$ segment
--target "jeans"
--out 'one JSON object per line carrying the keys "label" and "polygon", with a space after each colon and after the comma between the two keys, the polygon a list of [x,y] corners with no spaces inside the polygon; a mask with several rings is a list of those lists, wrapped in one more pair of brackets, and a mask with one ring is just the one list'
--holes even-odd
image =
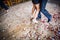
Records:
{"label": "jeans", "polygon": [[4,10],[8,10],[8,7],[2,2],[4,1],[0,1],[0,7],[6,9]]}
{"label": "jeans", "polygon": [[46,4],[48,0],[42,0],[40,8],[40,12],[39,11],[38,17],[36,18],[40,19],[41,17],[41,13],[40,13],[41,12],[49,19],[47,20],[51,19],[52,16],[51,16],[45,8],[46,6]]}

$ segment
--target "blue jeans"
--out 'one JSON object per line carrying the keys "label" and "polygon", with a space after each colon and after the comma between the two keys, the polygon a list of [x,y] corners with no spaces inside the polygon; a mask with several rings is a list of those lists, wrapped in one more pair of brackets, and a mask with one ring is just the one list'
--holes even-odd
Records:
{"label": "blue jeans", "polygon": [[38,17],[36,18],[40,19],[41,17],[41,13],[40,13],[41,12],[49,19],[47,20],[51,19],[52,16],[51,16],[45,8],[46,6],[46,4],[48,0],[42,0],[40,8],[40,12],[39,11]]}
{"label": "blue jeans", "polygon": [[4,1],[0,1],[0,7],[6,9],[4,10],[8,10],[8,7],[2,2]]}

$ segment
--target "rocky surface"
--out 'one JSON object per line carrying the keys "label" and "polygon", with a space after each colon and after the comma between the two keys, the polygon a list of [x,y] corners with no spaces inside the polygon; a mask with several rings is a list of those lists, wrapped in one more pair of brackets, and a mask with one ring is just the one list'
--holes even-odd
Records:
{"label": "rocky surface", "polygon": [[46,9],[47,9],[52,16],[52,19],[50,23],[45,22],[47,21],[47,19],[41,12],[42,16],[41,21],[40,19],[38,24],[35,24],[30,21],[31,12],[32,6],[32,5],[31,1],[28,2],[22,3],[11,7],[9,8],[9,12],[4,14],[0,16],[0,40],[59,40],[60,36],[60,9],[58,5],[51,3],[47,3]]}

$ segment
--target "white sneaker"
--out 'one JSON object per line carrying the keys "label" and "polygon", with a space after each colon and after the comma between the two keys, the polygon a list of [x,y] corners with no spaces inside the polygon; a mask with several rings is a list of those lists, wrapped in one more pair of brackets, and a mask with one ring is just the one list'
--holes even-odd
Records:
{"label": "white sneaker", "polygon": [[37,23],[39,22],[35,19],[31,20],[34,22],[32,23]]}
{"label": "white sneaker", "polygon": [[9,11],[10,10],[6,10],[8,14]]}
{"label": "white sneaker", "polygon": [[31,16],[31,18],[34,18],[34,16]]}

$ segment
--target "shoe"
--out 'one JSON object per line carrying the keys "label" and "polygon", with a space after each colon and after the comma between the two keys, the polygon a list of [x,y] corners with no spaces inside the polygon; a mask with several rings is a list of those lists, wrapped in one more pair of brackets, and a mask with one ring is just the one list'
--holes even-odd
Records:
{"label": "shoe", "polygon": [[35,19],[40,20],[42,19],[37,17],[37,18]]}
{"label": "shoe", "polygon": [[8,12],[10,11],[6,10],[8,14]]}
{"label": "shoe", "polygon": [[48,19],[48,22],[52,21],[50,20],[52,19]]}
{"label": "shoe", "polygon": [[52,18],[51,16],[50,19],[49,17],[47,22],[50,22]]}
{"label": "shoe", "polygon": [[35,19],[31,20],[34,22],[32,23],[37,23],[39,22]]}

